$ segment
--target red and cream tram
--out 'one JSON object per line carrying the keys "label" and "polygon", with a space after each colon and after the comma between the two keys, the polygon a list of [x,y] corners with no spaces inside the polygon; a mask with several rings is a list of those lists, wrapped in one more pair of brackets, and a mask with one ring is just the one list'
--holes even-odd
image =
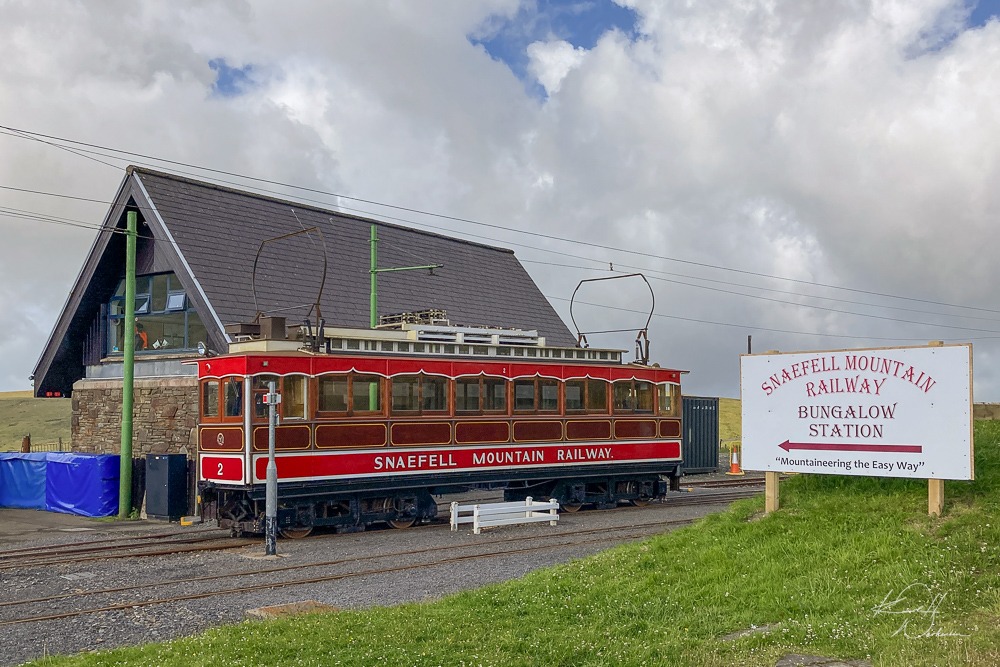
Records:
{"label": "red and cream tram", "polygon": [[324,329],[323,347],[282,340],[254,340],[233,344],[228,355],[200,359],[199,484],[203,517],[238,532],[263,532],[269,429],[264,397],[272,380],[281,396],[275,442],[278,477],[278,526],[286,536],[304,536],[315,526],[335,526],[339,530],[359,530],[369,523],[386,522],[399,529],[436,516],[434,495],[482,484],[503,485],[508,500],[555,497],[569,511],[588,503],[609,506],[623,500],[640,504],[677,486],[681,472],[680,371],[621,362],[621,351],[548,347],[531,332],[447,327],[415,327],[402,331]]}

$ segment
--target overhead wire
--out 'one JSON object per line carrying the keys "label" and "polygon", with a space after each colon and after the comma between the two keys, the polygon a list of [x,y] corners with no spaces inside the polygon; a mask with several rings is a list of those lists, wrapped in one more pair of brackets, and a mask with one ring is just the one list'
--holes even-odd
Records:
{"label": "overhead wire", "polygon": [[[77,150],[45,140],[50,139],[142,158],[235,177],[324,195],[434,217],[493,228],[511,233],[528,235],[557,241],[598,248],[608,251],[635,254],[668,261],[674,261],[719,270],[729,271],[771,279],[784,280],[827,288],[839,289],[887,298],[915,301],[955,308],[989,312],[1000,312],[995,310],[883,293],[867,290],[861,290],[743,270],[624,249],[606,245],[571,239],[492,224],[459,217],[433,213],[413,208],[394,205],[286,183],[191,164],[58,137],[0,126],[8,134],[18,138],[34,140],[101,163],[119,170],[124,169],[89,156],[83,153],[94,153],[110,159],[122,159],[115,156],[88,150]],[[902,323],[986,333],[1000,333],[994,330],[937,323],[921,322],[825,307],[812,304],[799,303],[679,281],[652,275],[653,279],[674,284],[800,307],[817,309],[836,313]],[[790,294],[807,298],[851,303],[868,307],[897,309],[942,317],[954,317],[992,321],[1000,321],[992,318],[984,318],[968,315],[952,314],[918,310],[884,304],[874,304],[824,296],[803,294],[759,286],[746,285],[697,276],[691,276],[632,266],[641,270],[668,275],[677,275],[694,280],[732,285],[753,289]],[[98,230],[108,229],[102,225],[94,226],[78,221],[35,215],[22,211],[13,215],[21,218]],[[602,264],[604,261],[531,245],[517,243],[507,240],[500,240],[464,232],[466,236],[485,238],[494,242],[531,248],[536,251],[551,253]],[[810,332],[797,332],[715,322],[702,321],[706,323],[796,334],[855,338],[859,336],[824,334]],[[107,203],[97,200],[0,185],[2,189],[101,203]],[[419,227],[444,230],[455,234],[455,230],[381,214],[374,214],[386,218],[398,220]],[[370,211],[348,207],[338,203],[332,205],[342,210],[356,211],[368,215],[374,215]],[[329,207],[332,203],[319,200],[306,200]],[[288,196],[280,192],[258,188],[265,193]],[[221,182],[246,189],[247,185],[226,181]],[[588,270],[601,270],[597,267],[571,267]],[[125,233],[123,229],[111,228],[112,233]],[[146,236],[142,237],[155,242],[164,240]],[[888,340],[921,340],[892,338]],[[191,176],[204,177],[186,172]],[[525,259],[526,264],[534,261]],[[675,316],[669,316],[678,319],[686,319]]]}
{"label": "overhead wire", "polygon": [[[964,305],[848,287],[770,274],[661,255],[634,249],[629,249],[508,227],[461,217],[426,211],[420,209],[387,203],[299,185],[178,161],[96,144],[0,125],[0,130],[19,133],[12,136],[37,140],[50,145],[60,147],[55,141],[81,146],[193,169],[210,173],[219,174],[291,189],[360,202],[372,205],[469,224],[482,226],[562,242],[652,258],[706,268],[819,287],[875,296],[1000,314],[1000,310]],[[110,159],[121,159],[106,155]]]}

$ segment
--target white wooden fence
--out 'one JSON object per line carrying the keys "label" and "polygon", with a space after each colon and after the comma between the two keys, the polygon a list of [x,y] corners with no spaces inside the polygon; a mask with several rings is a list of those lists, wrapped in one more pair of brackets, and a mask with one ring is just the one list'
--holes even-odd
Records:
{"label": "white wooden fence", "polygon": [[559,504],[557,500],[551,499],[547,502],[537,502],[528,496],[524,502],[510,502],[468,505],[461,505],[457,502],[451,503],[451,531],[457,531],[460,523],[473,523],[474,533],[479,535],[482,527],[486,527],[535,522],[547,521],[553,526],[557,525]]}

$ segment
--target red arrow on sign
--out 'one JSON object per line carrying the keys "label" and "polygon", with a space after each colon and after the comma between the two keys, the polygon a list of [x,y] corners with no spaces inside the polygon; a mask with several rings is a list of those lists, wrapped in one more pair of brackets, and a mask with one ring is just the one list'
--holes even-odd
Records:
{"label": "red arrow on sign", "polygon": [[793,443],[787,440],[778,446],[788,452],[794,449],[820,451],[851,451],[874,452],[907,453],[922,453],[922,445],[889,445],[867,444],[844,444],[822,443]]}

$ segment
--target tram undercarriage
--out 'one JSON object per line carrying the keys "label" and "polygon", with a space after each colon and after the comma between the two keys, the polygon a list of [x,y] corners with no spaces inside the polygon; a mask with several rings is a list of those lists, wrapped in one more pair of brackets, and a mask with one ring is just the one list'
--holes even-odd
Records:
{"label": "tram undercarriage", "polygon": [[[477,488],[469,485],[369,490],[350,492],[305,485],[283,486],[279,490],[277,525],[280,532],[286,538],[306,537],[316,527],[332,527],[338,532],[361,532],[370,524],[385,523],[394,528],[405,528],[434,519],[439,511],[434,496],[451,491]],[[518,480],[505,483],[502,487],[505,501],[521,501],[528,497],[539,499],[556,498],[564,511],[575,512],[587,504],[604,510],[625,502],[640,506],[679,488],[681,471],[679,466],[667,474],[655,473]],[[263,485],[249,489],[231,489],[206,484],[201,491],[202,515],[205,521],[217,521],[220,527],[230,529],[234,535],[263,533],[265,528],[265,499]]]}

